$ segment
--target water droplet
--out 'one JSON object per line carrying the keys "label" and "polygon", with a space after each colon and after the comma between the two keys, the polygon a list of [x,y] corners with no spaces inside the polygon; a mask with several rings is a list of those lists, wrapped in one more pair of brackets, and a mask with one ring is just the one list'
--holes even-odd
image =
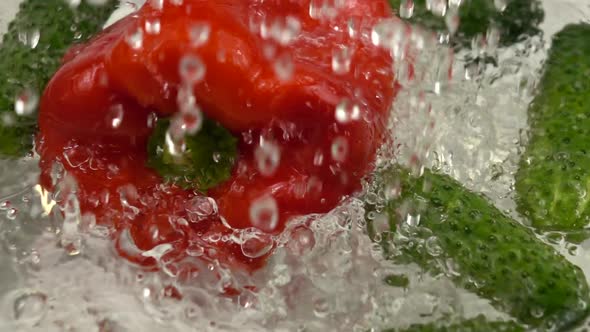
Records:
{"label": "water droplet", "polygon": [[203,80],[205,76],[206,72],[206,66],[203,62],[198,56],[194,55],[186,55],[180,60],[179,67],[179,71],[181,78],[185,84],[191,85],[199,82]]}
{"label": "water droplet", "polygon": [[445,22],[448,30],[451,35],[454,35],[458,29],[460,22],[460,18],[458,13],[458,9],[450,9],[445,16]]}
{"label": "water droplet", "polygon": [[250,220],[255,227],[263,231],[267,232],[271,232],[275,230],[278,224],[279,215],[278,206],[276,200],[272,196],[268,195],[267,196],[263,196],[253,201],[250,206],[249,211]]}
{"label": "water droplet", "polygon": [[67,2],[71,9],[72,8],[76,8],[81,4],[81,0],[67,0]]}
{"label": "water droplet", "polygon": [[128,33],[125,39],[128,45],[134,50],[140,50],[143,46],[143,31],[140,27]]}
{"label": "water droplet", "polygon": [[158,118],[156,113],[154,112],[152,112],[148,115],[147,120],[147,127],[150,128],[154,128],[154,127],[156,123]]}
{"label": "water droplet", "polygon": [[317,298],[319,299],[314,300],[313,304],[314,314],[319,318],[323,318],[327,316],[329,312],[329,304],[327,299],[323,297]]}
{"label": "water droplet", "polygon": [[40,30],[38,29],[31,29],[33,30],[19,32],[18,37],[20,42],[24,44],[24,45],[34,49],[38,46],[41,36]]}
{"label": "water droplet", "polygon": [[5,126],[8,127],[12,126],[16,124],[16,119],[13,113],[5,112],[3,112],[0,116],[1,123]]}
{"label": "water droplet", "polygon": [[322,165],[324,161],[324,155],[322,151],[320,150],[319,150],[314,154],[314,158],[313,162],[314,166],[318,166],[318,167]]}
{"label": "water droplet", "polygon": [[173,246],[169,243],[164,243],[159,245],[158,245],[147,251],[142,252],[141,255],[144,257],[149,257],[154,258],[157,262],[161,262],[163,256],[169,252],[173,250]]}
{"label": "water droplet", "polygon": [[508,2],[508,0],[494,0],[494,5],[496,9],[500,12],[502,12],[506,9]]}
{"label": "water droplet", "polygon": [[345,98],[336,106],[335,115],[336,120],[340,123],[345,124],[354,121],[359,120],[361,116],[360,106],[350,100]]}
{"label": "water droplet", "polygon": [[17,95],[14,106],[15,113],[20,116],[28,116],[33,114],[37,108],[39,101],[39,96],[34,90],[30,89],[24,89],[21,93]]}
{"label": "water droplet", "polygon": [[447,0],[427,0],[426,2],[426,6],[428,10],[432,12],[434,14],[441,17],[445,16],[447,9]]}
{"label": "water droplet", "polygon": [[164,6],[164,0],[150,0],[149,4],[155,9],[158,10],[162,10]]}
{"label": "water droplet", "polygon": [[147,34],[149,34],[156,35],[160,33],[161,29],[161,23],[159,19],[147,19],[145,22],[144,28]]}
{"label": "water droplet", "polygon": [[275,73],[279,79],[283,81],[287,81],[291,79],[294,72],[294,65],[291,58],[289,54],[285,53],[275,59],[273,63],[273,66]]}
{"label": "water droplet", "polygon": [[374,26],[371,32],[371,41],[375,46],[379,46],[392,51],[393,55],[396,59],[402,59],[404,56],[406,51],[407,37],[406,27],[401,20],[386,20]]}
{"label": "water droplet", "polygon": [[260,173],[265,176],[270,176],[274,174],[277,169],[279,165],[281,156],[281,152],[279,146],[275,143],[271,141],[261,139],[260,145],[255,149],[254,154],[256,161],[257,167]]}
{"label": "water droplet", "polygon": [[315,237],[313,231],[306,227],[297,227],[290,235],[290,239],[287,243],[287,247],[291,253],[297,256],[300,256],[314,248],[315,242]]}
{"label": "water droplet", "polygon": [[186,143],[184,139],[184,133],[181,128],[175,128],[179,126],[174,126],[174,122],[172,122],[167,131],[165,137],[165,143],[167,152],[174,157],[181,157],[186,151]]}
{"label": "water droplet", "polygon": [[261,22],[260,27],[260,35],[265,39],[271,39],[275,41],[279,44],[284,46],[289,44],[296,39],[299,34],[301,29],[301,25],[300,21],[296,18],[292,16],[288,16],[284,18],[277,18],[270,23],[271,24],[266,24],[266,22]]}
{"label": "water droplet", "polygon": [[14,319],[22,322],[31,327],[39,323],[45,315],[47,311],[47,295],[41,292],[29,289],[17,291],[13,305],[13,309]]}
{"label": "water droplet", "polygon": [[497,48],[499,44],[500,40],[500,31],[497,27],[493,26],[489,26],[491,27],[486,31],[486,51],[489,52],[494,52]]}
{"label": "water droplet", "polygon": [[122,105],[121,104],[117,104],[117,105],[112,106],[108,113],[107,118],[108,123],[112,128],[116,129],[120,127],[122,123],[124,115],[124,110]]}
{"label": "water droplet", "polygon": [[6,210],[6,218],[10,220],[15,220],[18,214],[18,210],[15,208],[10,208]]}
{"label": "water droplet", "polygon": [[186,250],[187,255],[194,257],[199,257],[203,255],[205,251],[205,250],[201,245],[192,243],[188,246]]}
{"label": "water droplet", "polygon": [[541,307],[537,306],[533,306],[530,311],[531,316],[538,319],[542,318],[544,315],[544,309]]}
{"label": "water droplet", "polygon": [[184,108],[182,113],[177,113],[173,119],[171,126],[177,127],[182,133],[190,135],[194,135],[199,132],[202,127],[203,121],[203,116],[201,111],[199,107],[195,105],[196,106]]}
{"label": "water droplet", "polygon": [[212,154],[212,158],[215,163],[219,163],[221,160],[221,153],[217,152],[215,152]]}
{"label": "water droplet", "polygon": [[352,60],[353,51],[349,46],[341,45],[334,48],[332,54],[332,68],[333,72],[340,75],[344,74],[349,73]]}
{"label": "water droplet", "polygon": [[448,2],[449,8],[458,9],[461,5],[463,0],[449,0]]}
{"label": "water droplet", "polygon": [[399,14],[401,18],[405,18],[407,19],[412,17],[413,16],[414,8],[414,1],[412,0],[402,0],[400,3]]}
{"label": "water droplet", "polygon": [[64,214],[63,224],[61,229],[60,244],[66,251],[68,255],[73,256],[79,255],[81,253],[82,245],[82,237],[79,230],[81,219],[81,214],[79,201],[74,192],[68,194],[63,207],[63,216]]}
{"label": "water droplet", "polygon": [[331,155],[333,160],[339,162],[343,162],[346,160],[348,153],[348,142],[346,138],[341,136],[336,138],[335,138],[332,144],[331,149]]}
{"label": "water droplet", "polygon": [[205,22],[199,22],[191,25],[189,29],[189,36],[191,43],[192,47],[199,47],[207,43],[210,37],[211,31],[211,27],[209,23]]}
{"label": "water droplet", "polygon": [[338,15],[338,11],[344,4],[344,0],[311,0],[309,7],[309,16],[314,19],[321,20],[330,20],[334,18]]}
{"label": "water droplet", "polygon": [[439,240],[436,236],[431,236],[426,240],[425,245],[426,249],[428,253],[429,254],[434,257],[437,257],[441,255],[443,251],[440,245]]}
{"label": "water droplet", "polygon": [[243,229],[240,236],[241,250],[243,254],[247,257],[252,258],[257,258],[262,256],[266,254],[271,250],[273,246],[273,242],[272,237],[268,234],[264,233],[259,230],[255,228]]}
{"label": "water droplet", "polygon": [[195,223],[212,216],[218,214],[218,207],[214,199],[210,197],[200,196],[196,196],[187,202],[185,209],[187,211],[189,219],[191,222]]}

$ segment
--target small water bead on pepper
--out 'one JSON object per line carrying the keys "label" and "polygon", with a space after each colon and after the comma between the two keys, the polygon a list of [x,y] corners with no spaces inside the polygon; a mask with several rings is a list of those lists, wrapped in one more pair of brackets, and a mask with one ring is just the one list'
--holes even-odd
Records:
{"label": "small water bead on pepper", "polygon": [[[261,266],[273,247],[273,236],[283,230],[289,218],[305,214],[327,212],[348,196],[361,189],[361,180],[372,168],[376,152],[385,139],[389,110],[397,91],[389,52],[372,44],[370,31],[380,21],[393,16],[386,1],[336,1],[319,9],[315,0],[283,1],[185,0],[181,2],[150,0],[132,16],[124,18],[88,43],[71,50],[42,95],[37,149],[41,157],[41,182],[46,189],[54,190],[50,175],[54,162],[61,162],[66,172],[76,179],[81,213],[94,215],[98,224],[112,228],[120,254],[141,265],[157,267],[192,257],[250,270]],[[65,151],[90,151],[83,164],[66,163]],[[166,252],[158,257],[144,253],[166,243]]]}

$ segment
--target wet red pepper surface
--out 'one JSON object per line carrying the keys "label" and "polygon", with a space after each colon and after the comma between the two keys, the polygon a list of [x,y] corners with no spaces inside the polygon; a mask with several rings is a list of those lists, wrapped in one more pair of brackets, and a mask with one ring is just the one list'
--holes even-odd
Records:
{"label": "wet red pepper surface", "polygon": [[[257,257],[244,254],[240,245],[226,238],[236,230],[256,227],[267,233],[276,234],[284,229],[288,218],[304,214],[328,212],[344,198],[360,190],[360,181],[372,168],[377,149],[383,143],[385,127],[396,90],[389,53],[371,44],[371,28],[382,19],[393,16],[386,0],[342,0],[336,16],[311,17],[310,0],[184,0],[179,6],[165,1],[162,10],[148,4],[108,29],[87,44],[73,48],[65,58],[63,66],[52,79],[42,98],[37,149],[41,157],[41,183],[47,190],[56,190],[51,174],[56,160],[76,181],[76,191],[83,216],[94,215],[98,224],[111,229],[121,255],[144,266],[154,266],[155,260],[139,253],[164,243],[172,244],[165,257],[168,262],[177,261],[190,255],[249,270],[261,267],[268,254]],[[164,183],[161,177],[146,165],[148,139],[153,129],[153,115],[164,117],[178,112],[178,91],[187,86],[207,117],[220,123],[239,139],[239,155],[230,179],[206,193],[217,202],[218,212],[202,219],[194,214],[193,206],[204,201],[201,194]],[[280,160],[273,171],[264,175],[257,163],[255,149],[269,141],[280,150]],[[203,62],[205,70],[202,80],[187,83],[178,67],[187,56]],[[293,24],[298,33],[273,39],[260,25],[266,23]],[[252,206],[266,199],[276,212],[263,223],[252,221]],[[358,106],[358,113],[351,119],[338,119],[334,110],[344,101]],[[334,58],[343,50],[353,55],[344,70],[334,70]],[[128,234],[140,251],[129,250],[120,235]],[[194,34],[204,24],[210,28],[206,39]],[[283,68],[276,67],[284,60]]]}

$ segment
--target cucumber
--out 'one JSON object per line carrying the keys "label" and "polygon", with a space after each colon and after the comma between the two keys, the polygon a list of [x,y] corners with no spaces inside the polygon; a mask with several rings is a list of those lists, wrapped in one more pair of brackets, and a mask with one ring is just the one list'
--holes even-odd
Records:
{"label": "cucumber", "polygon": [[[392,166],[378,171],[376,178],[377,191],[390,198],[367,208],[369,235],[382,244],[389,258],[403,262],[415,262],[431,273],[445,273],[459,286],[471,291],[489,300],[492,305],[510,314],[521,323],[541,329],[560,330],[573,326],[582,321],[589,313],[589,289],[583,272],[564,258],[551,247],[538,239],[531,230],[506,216],[481,195],[470,192],[449,176],[426,170],[420,178],[413,178],[407,170],[399,166]],[[381,218],[374,213],[379,210],[379,203],[383,208]]]}
{"label": "cucumber", "polygon": [[[15,103],[17,96],[25,94],[32,100],[39,97],[50,78],[59,67],[61,58],[69,47],[74,43],[84,42],[101,29],[102,25],[116,7],[118,0],[108,0],[104,6],[97,7],[84,2],[75,8],[70,7],[65,0],[25,0],[20,6],[20,10],[10,25],[0,44],[0,157],[21,157],[31,150],[36,126],[36,117],[34,109],[27,111],[28,115],[20,116],[15,113]],[[26,108],[34,108],[35,102],[28,102]]]}
{"label": "cucumber", "polygon": [[[503,0],[465,0],[461,2],[458,12],[460,23],[454,37],[454,41],[461,46],[469,46],[472,39],[478,35],[485,35],[491,26],[498,27],[500,34],[499,44],[503,46],[510,45],[518,41],[524,36],[538,35],[541,31],[538,27],[545,17],[539,0],[507,0],[505,8],[501,11],[496,8],[494,2],[502,2]],[[399,13],[400,7],[403,2],[413,2],[414,6],[413,15],[406,20],[436,31],[448,31],[444,17],[438,16],[427,9],[427,0],[390,0],[391,7]]]}
{"label": "cucumber", "polygon": [[529,108],[529,141],[515,177],[516,200],[520,212],[531,220],[532,225],[539,230],[548,231],[583,232],[590,221],[590,144],[588,140],[590,136],[590,42],[590,24],[583,23],[567,26],[555,35],[548,56],[543,77],[538,88],[538,93]]}
{"label": "cucumber", "polygon": [[383,332],[523,332],[525,331],[524,327],[515,322],[509,321],[489,321],[483,316],[481,315],[474,318],[451,324],[442,321],[428,324],[414,324],[405,329],[388,329]]}

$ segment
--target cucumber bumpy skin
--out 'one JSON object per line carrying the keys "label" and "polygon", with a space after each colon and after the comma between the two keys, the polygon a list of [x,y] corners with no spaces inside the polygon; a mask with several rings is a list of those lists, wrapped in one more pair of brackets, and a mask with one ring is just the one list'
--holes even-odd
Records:
{"label": "cucumber bumpy skin", "polygon": [[[495,307],[510,314],[521,323],[544,330],[562,330],[580,323],[589,313],[589,289],[583,272],[564,258],[551,247],[538,239],[531,230],[506,216],[481,195],[470,192],[452,178],[426,170],[420,178],[413,178],[407,170],[398,165],[378,170],[375,181],[378,192],[384,192],[387,198],[383,204],[383,219],[369,217],[368,230],[373,239],[380,242],[389,258],[403,262],[415,262],[431,273],[445,272],[455,283],[489,300]],[[374,213],[378,205],[368,206],[368,213]],[[381,219],[381,226],[376,222]]]}
{"label": "cucumber bumpy skin", "polygon": [[583,232],[590,222],[590,123],[590,24],[577,24],[567,26],[555,35],[548,56],[543,77],[538,88],[538,93],[529,108],[529,120],[530,124],[529,141],[515,177],[516,200],[520,212],[531,220],[533,226],[539,230],[548,231]]}
{"label": "cucumber bumpy skin", "polygon": [[[14,112],[16,96],[24,91],[29,89],[38,95],[42,93],[44,87],[59,66],[63,56],[72,43],[84,42],[101,29],[102,25],[120,2],[116,0],[109,0],[104,6],[93,6],[85,2],[72,9],[65,0],[25,0],[21,5],[17,16],[10,24],[8,30],[4,36],[0,45],[0,156],[7,157],[21,157],[31,150],[33,142],[33,135],[36,129],[36,115],[24,116],[17,116]],[[28,36],[33,36],[33,42],[27,43],[22,41]],[[38,42],[34,41],[36,32],[40,34]]]}
{"label": "cucumber bumpy skin", "polygon": [[383,332],[523,332],[525,331],[524,327],[515,322],[509,321],[488,321],[484,316],[480,315],[480,316],[455,323],[450,324],[444,321],[425,324],[414,324],[405,329],[388,329]]}
{"label": "cucumber bumpy skin", "polygon": [[[500,45],[505,46],[510,45],[518,41],[524,36],[532,36],[540,33],[539,24],[544,20],[544,12],[538,0],[509,0],[503,11],[499,11],[494,5],[494,0],[465,0],[461,5],[458,12],[460,23],[454,39],[456,43],[462,46],[468,46],[473,38],[479,35],[485,36],[489,27],[496,26],[500,32]],[[426,0],[413,0],[414,8],[413,15],[407,20],[432,30],[441,31],[447,31],[445,18],[434,14],[426,8]],[[390,0],[391,7],[398,13],[403,0]]]}

